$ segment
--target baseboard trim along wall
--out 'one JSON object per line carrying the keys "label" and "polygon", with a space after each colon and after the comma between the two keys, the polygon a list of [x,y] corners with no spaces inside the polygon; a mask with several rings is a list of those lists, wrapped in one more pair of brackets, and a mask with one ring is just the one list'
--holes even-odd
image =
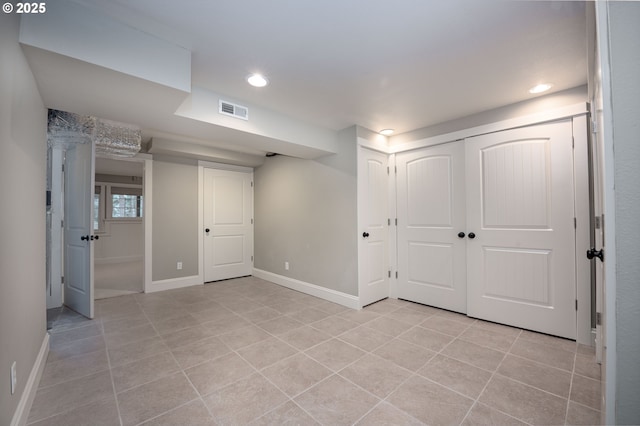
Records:
{"label": "baseboard trim along wall", "polygon": [[145,288],[145,293],[150,293],[154,292],[182,288],[197,285],[202,285],[204,284],[201,276],[197,275],[193,276],[184,277],[169,279],[156,281],[152,281],[150,288]]}
{"label": "baseboard trim along wall", "polygon": [[30,373],[26,384],[25,389],[19,402],[10,425],[13,426],[23,426],[27,424],[28,416],[38,388],[44,369],[49,350],[49,333],[46,333],[34,365]]}
{"label": "baseboard trim along wall", "polygon": [[291,289],[335,303],[339,304],[352,309],[360,309],[360,303],[358,297],[341,292],[316,285],[266,271],[254,268],[253,271],[253,276],[260,278]]}

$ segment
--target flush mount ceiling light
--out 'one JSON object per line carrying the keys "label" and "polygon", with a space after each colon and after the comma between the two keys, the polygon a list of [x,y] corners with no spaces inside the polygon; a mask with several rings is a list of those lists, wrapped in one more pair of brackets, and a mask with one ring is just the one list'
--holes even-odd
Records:
{"label": "flush mount ceiling light", "polygon": [[548,83],[543,83],[535,86],[530,89],[529,88],[529,93],[534,94],[536,94],[544,92],[550,89],[553,85]]}
{"label": "flush mount ceiling light", "polygon": [[259,74],[252,74],[247,77],[247,82],[251,85],[255,87],[263,87],[267,86],[269,82],[268,81],[263,75]]}
{"label": "flush mount ceiling light", "polygon": [[394,133],[394,129],[384,129],[379,131],[379,134],[386,136],[388,136]]}

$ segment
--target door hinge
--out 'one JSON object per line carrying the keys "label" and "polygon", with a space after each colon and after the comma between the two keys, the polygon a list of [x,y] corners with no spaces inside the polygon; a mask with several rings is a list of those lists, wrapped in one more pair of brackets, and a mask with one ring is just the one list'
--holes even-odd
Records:
{"label": "door hinge", "polygon": [[572,136],[572,148],[575,148],[575,138],[576,137]]}
{"label": "door hinge", "polygon": [[61,220],[61,228],[64,228],[64,220]]}
{"label": "door hinge", "polygon": [[61,276],[61,284],[65,284],[64,283],[65,279],[64,281],[64,276]]}
{"label": "door hinge", "polygon": [[254,258],[253,254],[251,257],[251,261],[253,262]]}
{"label": "door hinge", "polygon": [[392,225],[391,224],[391,221],[389,217],[388,219],[388,226]]}
{"label": "door hinge", "polygon": [[577,312],[578,308],[578,301],[576,298],[575,303],[575,309]]}
{"label": "door hinge", "polygon": [[251,223],[253,226],[254,222],[254,220],[252,217],[251,219]]}
{"label": "door hinge", "polygon": [[395,277],[397,280],[398,276],[398,271],[396,271],[395,273]]}
{"label": "door hinge", "polygon": [[63,162],[62,167],[62,172],[66,171],[65,170],[65,166]]}
{"label": "door hinge", "polygon": [[592,132],[592,133],[596,134],[598,131],[598,124],[597,120],[593,119],[591,120]]}
{"label": "door hinge", "polygon": [[595,229],[600,229],[601,225],[601,217],[599,216],[595,216],[594,219],[594,223]]}
{"label": "door hinge", "polygon": [[596,325],[602,325],[602,314],[600,312],[596,312]]}
{"label": "door hinge", "polygon": [[388,165],[387,167],[387,173],[389,176],[390,173],[390,169]]}
{"label": "door hinge", "polygon": [[394,166],[394,169],[396,175],[397,173],[397,166]]}
{"label": "door hinge", "polygon": [[399,225],[398,224],[398,220],[399,219],[395,218],[395,226]]}
{"label": "door hinge", "polygon": [[252,180],[250,183],[251,187],[255,186],[254,185],[254,183]]}
{"label": "door hinge", "polygon": [[389,270],[388,273],[388,277],[391,278],[391,270]]}
{"label": "door hinge", "polygon": [[574,217],[574,229],[577,229],[577,219],[578,218]]}

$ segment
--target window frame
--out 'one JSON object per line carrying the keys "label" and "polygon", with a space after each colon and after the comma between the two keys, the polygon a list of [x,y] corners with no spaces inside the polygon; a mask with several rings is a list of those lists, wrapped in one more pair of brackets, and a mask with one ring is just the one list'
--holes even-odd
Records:
{"label": "window frame", "polygon": [[[110,232],[110,225],[113,223],[142,223],[145,209],[144,192],[143,185],[137,184],[131,184],[111,182],[95,182],[96,187],[101,187],[100,194],[100,202],[98,218],[98,229],[94,229],[94,233],[107,234]],[[113,209],[112,192],[112,187],[129,188],[133,188],[141,190],[142,194],[140,196],[142,200],[140,208],[141,216],[135,217],[113,217],[112,214]]]}

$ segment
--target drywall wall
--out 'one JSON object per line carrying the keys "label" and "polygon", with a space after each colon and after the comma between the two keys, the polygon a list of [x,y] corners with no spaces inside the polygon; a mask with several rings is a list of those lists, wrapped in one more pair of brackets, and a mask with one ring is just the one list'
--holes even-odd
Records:
{"label": "drywall wall", "polygon": [[[45,277],[45,263],[46,209],[45,202],[46,180],[46,134],[47,112],[40,97],[34,78],[18,43],[19,15],[2,13],[0,17],[0,183],[0,198],[3,206],[0,213],[0,425],[10,425],[25,389],[25,385],[41,348],[46,331]],[[17,391],[11,396],[10,387],[10,366],[13,361],[17,361]],[[20,182],[20,185],[8,185],[7,182]]]}
{"label": "drywall wall", "polygon": [[640,210],[640,192],[637,187],[640,180],[640,83],[638,78],[640,70],[640,2],[609,2],[609,49],[613,127],[613,134],[615,198],[615,212],[616,245],[615,249],[616,273],[615,283],[616,295],[616,398],[616,424],[640,424],[640,404],[638,404],[640,391],[640,265],[640,222],[638,214]]}
{"label": "drywall wall", "polygon": [[[198,176],[197,165],[191,160],[180,162],[171,162],[164,160],[154,159],[153,168],[153,194],[152,198],[153,210],[152,239],[152,280],[157,281],[198,275]],[[182,271],[177,269],[177,262],[182,262],[183,267]]]}
{"label": "drywall wall", "polygon": [[[357,271],[357,256],[356,129],[355,125],[338,133],[337,153],[315,160],[307,160],[283,156],[268,158],[263,165],[255,169],[254,208],[255,212],[254,243],[255,258],[254,266],[259,269],[355,296],[358,292]],[[289,262],[290,269],[285,271],[285,262]]]}

